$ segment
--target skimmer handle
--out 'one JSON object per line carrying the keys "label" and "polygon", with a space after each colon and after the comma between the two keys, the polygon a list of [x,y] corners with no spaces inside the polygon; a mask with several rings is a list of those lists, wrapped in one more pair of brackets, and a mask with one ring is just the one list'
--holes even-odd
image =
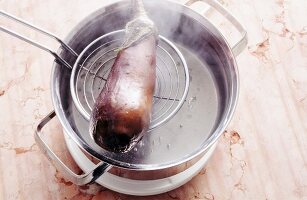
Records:
{"label": "skimmer handle", "polygon": [[184,4],[187,6],[190,6],[195,3],[198,2],[203,2],[209,5],[217,11],[227,19],[228,19],[235,28],[240,32],[241,36],[241,37],[238,42],[235,43],[232,47],[232,52],[233,52],[235,56],[237,56],[244,50],[247,45],[247,32],[241,23],[225,8],[217,1],[215,0],[190,0]]}
{"label": "skimmer handle", "polygon": [[[62,47],[68,51],[73,55],[77,57],[78,55],[75,51],[64,42],[56,36],[48,32],[21,19],[17,17],[0,10],[0,15],[12,20],[40,33],[45,35],[52,39],[57,41],[61,46]],[[26,42],[43,50],[49,53],[58,61],[62,64],[71,69],[72,69],[72,66],[58,55],[58,54],[49,48],[42,44],[34,41],[23,35],[15,32],[9,29],[2,26],[0,26],[0,30]]]}
{"label": "skimmer handle", "polygon": [[93,182],[103,174],[111,168],[111,165],[101,161],[101,162],[97,164],[94,168],[87,172],[81,175],[79,175],[75,173],[64,164],[60,159],[50,148],[43,139],[42,136],[42,130],[45,125],[53,118],[57,115],[56,114],[55,111],[53,111],[49,114],[43,119],[42,120],[37,127],[36,133],[35,135],[35,139],[40,148],[47,157],[64,176],[66,178],[70,181],[77,185],[83,185],[88,184]]}

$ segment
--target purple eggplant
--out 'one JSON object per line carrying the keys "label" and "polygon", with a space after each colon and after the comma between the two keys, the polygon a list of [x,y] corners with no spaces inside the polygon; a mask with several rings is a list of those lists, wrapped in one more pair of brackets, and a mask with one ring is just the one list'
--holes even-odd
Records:
{"label": "purple eggplant", "polygon": [[119,51],[103,89],[96,100],[90,121],[90,131],[96,143],[103,148],[109,151],[116,152],[125,152],[131,150],[148,130],[152,108],[152,103],[155,86],[156,76],[156,52],[158,40],[156,28],[151,20],[150,22],[143,9],[133,21],[129,22],[126,27],[125,41],[122,47]]}

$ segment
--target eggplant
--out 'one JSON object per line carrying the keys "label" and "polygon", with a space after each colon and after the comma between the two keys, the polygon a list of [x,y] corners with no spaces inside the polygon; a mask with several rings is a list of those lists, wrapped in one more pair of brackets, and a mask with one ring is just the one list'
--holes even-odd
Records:
{"label": "eggplant", "polygon": [[126,152],[132,149],[147,131],[149,126],[156,80],[156,51],[158,42],[157,31],[152,21],[147,18],[144,12],[139,12],[136,18],[127,24],[124,43],[119,51],[103,88],[97,99],[93,109],[90,121],[90,131],[96,143],[103,148],[112,152]]}

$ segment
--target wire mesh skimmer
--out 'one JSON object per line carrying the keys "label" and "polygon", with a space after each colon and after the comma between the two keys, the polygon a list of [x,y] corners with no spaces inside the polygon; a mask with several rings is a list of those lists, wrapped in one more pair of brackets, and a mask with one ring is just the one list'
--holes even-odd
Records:
{"label": "wire mesh skimmer", "polygon": [[[77,58],[73,68],[59,55],[46,46],[45,46],[22,35],[1,26],[0,30],[31,44],[49,53],[55,57],[56,61],[73,70],[72,71],[70,82],[70,87],[73,100],[78,110],[85,119],[89,120],[91,112],[96,98],[102,89],[117,55],[117,50],[122,44],[124,36],[124,30],[114,31],[100,37],[95,40],[86,47],[78,57],[77,53],[60,39],[54,35],[16,17],[2,11],[0,11],[0,15],[4,16],[43,34],[55,40],[61,44],[61,47],[65,49]],[[188,93],[189,83],[189,74],[187,65],[183,56],[176,46],[164,37],[159,36],[159,43],[157,51],[157,74],[156,85],[153,103],[153,108],[149,130],[151,130],[171,119],[182,106]]]}
{"label": "wire mesh skimmer", "polygon": [[[71,91],[74,103],[81,114],[88,120],[90,120],[90,116],[96,99],[103,88],[109,73],[117,55],[117,50],[121,47],[124,36],[124,30],[114,31],[98,38],[85,48],[78,58],[72,72],[70,82]],[[159,44],[157,49],[156,82],[155,92],[153,102],[153,109],[151,117],[151,122],[149,130],[153,129],[164,123],[172,117],[180,108],[184,102],[188,91],[189,83],[189,77],[187,65],[183,56],[177,48],[172,43],[162,36],[159,36]]]}

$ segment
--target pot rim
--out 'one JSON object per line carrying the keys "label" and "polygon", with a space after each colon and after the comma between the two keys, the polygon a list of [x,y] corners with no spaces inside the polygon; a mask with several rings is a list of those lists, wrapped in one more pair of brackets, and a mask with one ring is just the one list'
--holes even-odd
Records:
{"label": "pot rim", "polygon": [[[198,13],[187,6],[171,0],[166,0],[166,3],[173,3],[183,7],[184,12],[185,11],[198,18],[196,20],[200,23],[204,25],[201,21],[202,20],[209,24],[215,33],[213,34],[218,34],[219,40],[223,45],[223,49],[229,54],[230,62],[232,66],[234,71],[230,78],[232,84],[229,89],[230,93],[230,97],[224,112],[217,126],[210,136],[205,141],[201,146],[188,155],[178,160],[161,164],[133,164],[121,162],[104,156],[100,154],[94,150],[86,143],[75,133],[66,117],[63,109],[57,97],[55,86],[55,72],[57,67],[63,67],[54,62],[53,65],[51,75],[51,93],[52,101],[55,111],[62,126],[72,139],[80,148],[84,150],[92,156],[109,164],[119,167],[136,170],[155,170],[168,168],[176,166],[188,161],[204,153],[209,148],[216,143],[219,138],[224,132],[229,123],[232,118],[237,104],[239,92],[239,75],[236,60],[231,48],[225,37],[221,33],[206,17]],[[117,0],[97,10],[90,14],[75,26],[70,32],[64,40],[67,43],[73,39],[73,37],[79,30],[82,27],[91,19],[101,13],[101,11],[111,6],[115,7],[119,5],[122,0]]]}

